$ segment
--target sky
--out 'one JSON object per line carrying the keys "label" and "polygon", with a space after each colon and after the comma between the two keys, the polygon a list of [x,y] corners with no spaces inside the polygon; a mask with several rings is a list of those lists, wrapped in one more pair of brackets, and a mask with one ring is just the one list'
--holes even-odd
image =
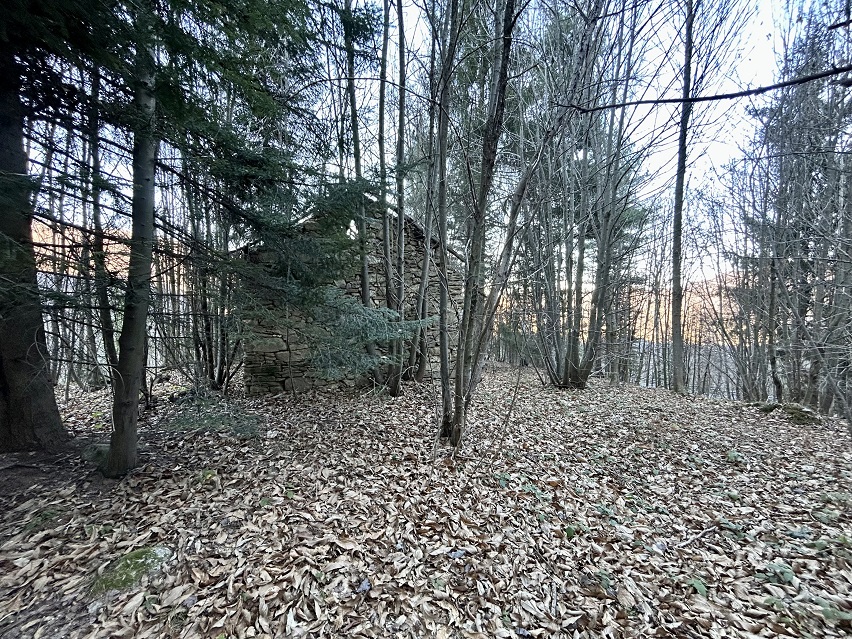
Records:
{"label": "sky", "polygon": [[[761,0],[757,5],[745,30],[740,52],[730,71],[713,90],[714,93],[730,92],[770,85],[777,81],[776,43],[772,0]],[[721,171],[726,163],[738,155],[738,146],[749,133],[750,127],[746,119],[745,108],[753,102],[746,97],[734,100],[721,102],[716,106],[724,125],[719,136],[709,141],[706,149],[707,165],[704,174],[708,171]]]}
{"label": "sky", "polygon": [[[753,102],[749,97],[701,104],[694,109],[693,122],[708,121],[690,141],[688,160],[690,171],[688,186],[692,188],[711,188],[725,169],[725,165],[740,154],[739,147],[752,133],[745,109]],[[776,80],[776,45],[774,14],[778,12],[778,1],[759,0],[743,31],[731,63],[701,91],[699,95],[712,95],[739,91],[773,84]],[[673,188],[677,149],[673,134],[670,142],[650,157],[647,167],[654,176],[644,190],[648,197],[655,197],[660,193]],[[676,127],[676,118],[680,106],[667,107],[675,120],[671,126]],[[669,89],[674,94],[660,97],[679,97],[677,89]]]}
{"label": "sky", "polygon": [[[741,0],[753,9],[730,66],[702,91],[703,95],[729,92],[769,85],[776,81],[776,51],[782,48],[775,29],[776,21],[781,17],[787,2],[783,0]],[[704,189],[718,181],[727,163],[740,155],[739,147],[751,136],[751,124],[746,115],[746,108],[753,103],[748,97],[702,105],[695,110],[698,119],[703,111],[714,124],[706,126],[691,141],[689,162],[691,170],[689,188]],[[666,143],[649,157],[645,168],[654,177],[642,191],[643,196],[660,201],[659,196],[673,189],[674,172],[676,163],[677,105],[655,108],[658,112],[652,120],[665,127]],[[422,16],[424,0],[414,0],[406,5],[405,31],[409,47],[425,47],[428,26]],[[672,33],[661,35],[661,42],[669,44],[681,36],[675,29],[678,25],[672,25]],[[659,97],[678,97],[677,81]],[[391,46],[391,76],[395,73],[395,46]],[[705,0],[705,6],[712,7],[714,0]],[[392,32],[391,39],[395,43],[396,34]],[[660,84],[668,84],[664,76]],[[818,0],[800,0],[805,3]]]}

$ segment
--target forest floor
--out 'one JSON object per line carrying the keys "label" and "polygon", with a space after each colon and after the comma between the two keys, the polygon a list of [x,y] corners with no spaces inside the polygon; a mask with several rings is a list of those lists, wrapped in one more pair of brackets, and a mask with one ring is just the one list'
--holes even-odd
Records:
{"label": "forest floor", "polygon": [[[142,417],[140,467],[121,481],[103,479],[75,453],[59,456],[0,455],[0,637],[504,637],[832,637],[852,633],[852,445],[839,421],[799,427],[778,410],[766,415],[758,407],[595,381],[588,390],[568,392],[542,387],[532,369],[494,367],[484,379],[472,408],[471,427],[458,454],[436,440],[434,388],[409,386],[402,397],[340,391],[182,405],[164,401]],[[106,437],[105,395],[78,396],[64,408],[67,424],[81,438]],[[129,559],[144,565],[139,582],[121,585],[110,579]]]}

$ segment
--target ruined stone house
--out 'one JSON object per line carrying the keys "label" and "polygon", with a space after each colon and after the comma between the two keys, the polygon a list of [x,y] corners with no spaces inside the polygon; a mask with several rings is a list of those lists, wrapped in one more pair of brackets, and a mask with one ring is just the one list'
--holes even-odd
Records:
{"label": "ruined stone house", "polygon": [[[350,377],[331,382],[311,363],[314,355],[304,341],[298,338],[298,332],[273,320],[256,318],[250,320],[250,337],[244,341],[244,382],[247,393],[253,395],[293,391],[297,392],[342,381],[350,385],[358,381]],[[410,218],[405,218],[404,279],[404,294],[403,313],[406,320],[417,319],[416,304],[421,280],[422,264],[427,254],[424,230]],[[368,228],[370,235],[370,286],[373,307],[384,306],[385,280],[382,255],[381,220],[372,219]],[[451,255],[448,271],[450,307],[451,344],[455,341],[456,328],[460,320],[464,281],[460,263]],[[427,287],[427,316],[438,316],[440,284],[438,273],[439,250],[437,240],[432,239],[431,258],[433,262]],[[425,329],[431,370],[439,370],[438,327],[435,321]],[[355,298],[360,296],[360,274],[356,266],[338,285]],[[272,253],[259,250],[254,255],[256,261],[267,262],[277,259]]]}

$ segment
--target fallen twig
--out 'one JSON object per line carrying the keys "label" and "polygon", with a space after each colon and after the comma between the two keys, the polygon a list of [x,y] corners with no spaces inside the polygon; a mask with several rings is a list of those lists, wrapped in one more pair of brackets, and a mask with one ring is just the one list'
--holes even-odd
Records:
{"label": "fallen twig", "polygon": [[714,525],[707,528],[690,538],[676,545],[675,548],[680,549],[684,548],[692,543],[717,530],[718,526]]}

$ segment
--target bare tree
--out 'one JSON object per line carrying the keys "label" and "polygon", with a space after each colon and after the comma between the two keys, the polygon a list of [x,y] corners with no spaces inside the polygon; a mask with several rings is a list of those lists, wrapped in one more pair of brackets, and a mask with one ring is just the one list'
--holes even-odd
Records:
{"label": "bare tree", "polygon": [[680,394],[686,391],[686,376],[684,362],[683,313],[682,254],[683,216],[685,196],[688,146],[693,110],[692,98],[726,66],[739,33],[738,26],[744,22],[747,14],[739,0],[728,0],[712,4],[698,0],[687,0],[676,3],[683,13],[683,55],[680,114],[678,132],[678,150],[675,183],[673,217],[671,320],[672,332],[672,389]]}

